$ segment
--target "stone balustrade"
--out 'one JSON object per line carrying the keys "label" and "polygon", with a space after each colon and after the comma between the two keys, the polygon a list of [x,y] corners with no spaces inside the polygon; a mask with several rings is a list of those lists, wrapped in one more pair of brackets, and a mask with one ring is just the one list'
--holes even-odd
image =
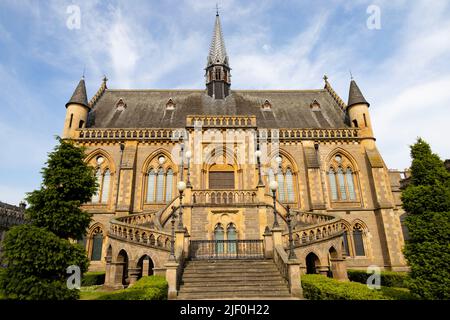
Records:
{"label": "stone balustrade", "polygon": [[[128,223],[130,217],[124,217],[111,220],[110,225],[109,236],[115,238],[121,239],[159,249],[166,251],[170,251],[171,241],[172,237],[170,233],[159,230],[155,230],[151,228],[146,227],[132,224]],[[119,219],[125,219],[126,222],[119,221]],[[136,222],[139,220],[133,220]]]}
{"label": "stone balustrade", "polygon": [[237,204],[256,204],[258,200],[257,197],[257,190],[237,190],[231,189],[229,190],[198,190],[192,191],[192,204],[224,205]]}
{"label": "stone balustrade", "polygon": [[[338,217],[322,215],[323,214],[309,213],[300,213],[301,219],[305,219],[306,223],[310,224],[312,225],[300,227],[293,230],[293,234],[294,246],[297,247],[311,244],[311,243],[340,236],[344,231],[342,227],[342,219]],[[283,235],[283,242],[286,248],[288,245],[288,234],[286,231]]]}
{"label": "stone balustrade", "polygon": [[232,116],[222,115],[217,116],[201,115],[191,115],[187,116],[186,123],[186,127],[201,126],[204,128],[211,127],[256,127],[256,116],[244,115],[236,115]]}
{"label": "stone balustrade", "polygon": [[[148,128],[136,129],[129,129],[107,128],[100,129],[94,128],[78,129],[76,138],[80,140],[177,140],[183,134],[178,130],[160,128],[152,129]],[[261,129],[257,130],[257,136],[261,139],[299,140],[350,139],[359,139],[359,129],[355,128],[344,128],[340,129],[277,129],[271,130]],[[187,117],[187,128],[193,127],[195,122],[199,120],[203,127],[215,127],[222,128],[233,127],[256,128],[256,118],[253,116],[225,116],[221,117],[195,116]]]}

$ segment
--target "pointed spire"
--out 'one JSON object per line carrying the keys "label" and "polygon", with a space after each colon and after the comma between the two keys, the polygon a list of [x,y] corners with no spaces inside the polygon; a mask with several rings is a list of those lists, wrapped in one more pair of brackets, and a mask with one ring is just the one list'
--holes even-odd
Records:
{"label": "pointed spire", "polygon": [[79,104],[84,106],[89,107],[87,97],[86,88],[84,78],[84,74],[83,76],[79,82],[70,100],[66,103],[66,108],[69,104],[76,103],[74,104]]}
{"label": "pointed spire", "polygon": [[207,66],[215,64],[224,64],[228,66],[228,57],[226,51],[219,15],[217,11],[214,29],[211,43],[208,58]]}
{"label": "pointed spire", "polygon": [[356,104],[367,104],[368,106],[371,105],[367,102],[358,86],[355,81],[355,80],[352,79],[350,85],[348,102],[347,107],[348,108]]}

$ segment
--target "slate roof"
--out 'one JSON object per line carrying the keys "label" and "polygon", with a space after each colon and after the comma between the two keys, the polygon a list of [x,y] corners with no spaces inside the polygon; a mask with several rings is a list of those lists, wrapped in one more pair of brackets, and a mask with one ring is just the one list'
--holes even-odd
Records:
{"label": "slate roof", "polygon": [[354,80],[351,80],[351,82],[349,90],[349,98],[347,106],[350,107],[353,105],[363,103],[369,105],[369,103],[367,102],[358,86]]}
{"label": "slate roof", "polygon": [[[116,90],[106,89],[90,113],[88,127],[97,128],[184,128],[186,124],[186,116],[191,115],[256,115],[258,128],[346,128],[345,114],[327,90],[232,90],[230,95],[222,100],[216,100],[208,96],[205,90]],[[263,110],[262,106],[267,99],[270,104],[270,110]],[[174,105],[173,110],[165,107],[171,98]],[[321,107],[310,108],[315,99]]]}
{"label": "slate roof", "polygon": [[70,103],[75,103],[83,105],[87,107],[89,107],[88,102],[85,83],[83,77],[79,82],[70,100],[66,103],[66,108]]}

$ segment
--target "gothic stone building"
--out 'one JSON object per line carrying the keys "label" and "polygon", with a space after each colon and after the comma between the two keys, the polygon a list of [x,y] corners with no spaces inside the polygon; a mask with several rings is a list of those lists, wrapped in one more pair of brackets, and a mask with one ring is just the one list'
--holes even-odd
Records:
{"label": "gothic stone building", "polygon": [[[346,279],[346,268],[364,269],[373,264],[387,270],[405,270],[406,266],[402,251],[404,240],[401,222],[400,173],[388,170],[376,146],[368,103],[353,79],[350,84],[348,103],[343,102],[326,77],[324,89],[302,90],[231,90],[231,69],[224,43],[219,16],[217,15],[206,67],[206,88],[199,90],[131,90],[109,89],[105,78],[96,94],[88,101],[84,79],[80,81],[67,105],[63,136],[86,148],[86,162],[96,168],[99,190],[83,208],[93,214],[93,221],[83,241],[91,261],[90,270],[106,270],[105,285],[115,287],[130,285],[143,275],[164,274],[169,281],[170,297],[207,297],[208,290],[193,274],[209,279],[208,287],[221,279],[229,284],[239,280],[240,291],[220,283],[212,290],[222,296],[276,294],[301,295],[297,280],[303,273],[320,273],[342,279]],[[257,271],[279,277],[285,285],[267,283],[257,277]],[[238,276],[256,270],[253,276],[258,289],[232,276]]]}

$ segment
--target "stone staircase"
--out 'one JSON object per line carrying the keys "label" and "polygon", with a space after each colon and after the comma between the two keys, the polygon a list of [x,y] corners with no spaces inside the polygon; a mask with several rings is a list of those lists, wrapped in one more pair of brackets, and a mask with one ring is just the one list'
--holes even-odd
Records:
{"label": "stone staircase", "polygon": [[254,299],[258,298],[267,299],[292,299],[286,281],[281,275],[273,261],[274,260],[217,260],[213,261],[201,260],[195,261],[187,261],[183,274],[179,293],[177,299]]}

